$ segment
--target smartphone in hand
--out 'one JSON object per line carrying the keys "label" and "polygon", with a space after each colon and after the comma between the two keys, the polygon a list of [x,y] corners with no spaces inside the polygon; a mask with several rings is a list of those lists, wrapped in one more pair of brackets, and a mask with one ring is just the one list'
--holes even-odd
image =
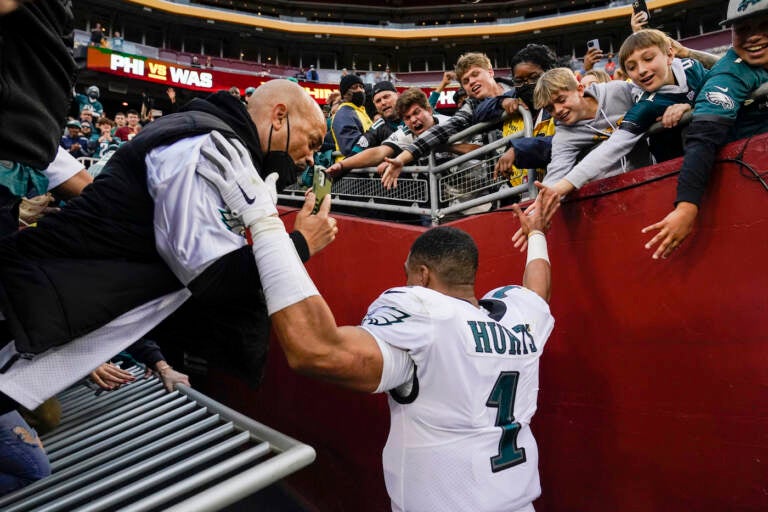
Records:
{"label": "smartphone in hand", "polygon": [[315,205],[311,214],[315,214],[318,212],[324,197],[330,193],[332,185],[332,178],[325,172],[325,168],[321,166],[315,166],[313,180],[312,190],[316,197]]}
{"label": "smartphone in hand", "polygon": [[636,13],[641,12],[645,12],[646,16],[646,22],[650,21],[650,14],[647,6],[645,0],[633,0],[633,12]]}
{"label": "smartphone in hand", "polygon": [[587,42],[587,51],[591,50],[592,49],[600,50],[600,46],[599,41],[598,39],[592,39]]}

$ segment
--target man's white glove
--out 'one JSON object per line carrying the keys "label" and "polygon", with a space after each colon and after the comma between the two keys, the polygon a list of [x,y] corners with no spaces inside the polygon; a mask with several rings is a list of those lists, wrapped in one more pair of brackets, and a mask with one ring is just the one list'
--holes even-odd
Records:
{"label": "man's white glove", "polygon": [[216,150],[205,147],[201,148],[201,152],[204,158],[196,168],[196,172],[211,183],[219,192],[233,216],[241,218],[244,225],[250,228],[260,220],[277,214],[270,190],[258,174],[245,147],[237,139],[227,140],[220,132],[214,131],[210,134]]}
{"label": "man's white glove", "polygon": [[271,197],[274,204],[278,203],[277,202],[277,196],[276,183],[279,177],[278,173],[274,172],[270,174],[265,178],[265,183],[267,186]]}

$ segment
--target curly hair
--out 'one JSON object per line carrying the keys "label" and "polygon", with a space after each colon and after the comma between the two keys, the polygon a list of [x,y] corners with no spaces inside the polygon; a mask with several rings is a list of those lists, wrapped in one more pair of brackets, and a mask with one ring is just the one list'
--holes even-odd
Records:
{"label": "curly hair", "polygon": [[512,58],[510,67],[513,71],[515,66],[521,63],[528,62],[538,65],[545,71],[557,67],[558,62],[556,54],[547,46],[539,44],[532,43],[527,45],[516,53]]}

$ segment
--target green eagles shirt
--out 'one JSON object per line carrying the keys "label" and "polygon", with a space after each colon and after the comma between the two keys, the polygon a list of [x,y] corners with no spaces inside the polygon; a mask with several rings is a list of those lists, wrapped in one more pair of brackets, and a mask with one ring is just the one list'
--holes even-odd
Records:
{"label": "green eagles shirt", "polygon": [[711,121],[731,125],[729,140],[744,138],[768,130],[768,118],[764,104],[761,110],[761,104],[750,99],[751,93],[768,81],[768,69],[750,66],[739,57],[731,47],[711,70],[708,79],[697,97],[693,114],[696,121]]}
{"label": "green eagles shirt", "polygon": [[671,67],[677,83],[673,85],[665,85],[653,92],[643,91],[635,103],[622,120],[620,128],[636,134],[646,132],[655,123],[657,118],[663,115],[667,107],[676,104],[687,103],[693,105],[697,93],[707,77],[707,71],[700,62],[690,59],[676,59],[672,61]]}

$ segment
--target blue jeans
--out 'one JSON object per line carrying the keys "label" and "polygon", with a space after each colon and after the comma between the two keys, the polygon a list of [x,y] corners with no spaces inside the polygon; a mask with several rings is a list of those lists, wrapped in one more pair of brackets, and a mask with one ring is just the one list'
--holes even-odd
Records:
{"label": "blue jeans", "polygon": [[23,419],[16,410],[0,415],[0,495],[4,495],[27,485],[35,481],[50,475],[51,470],[48,458],[40,442],[36,432]]}

